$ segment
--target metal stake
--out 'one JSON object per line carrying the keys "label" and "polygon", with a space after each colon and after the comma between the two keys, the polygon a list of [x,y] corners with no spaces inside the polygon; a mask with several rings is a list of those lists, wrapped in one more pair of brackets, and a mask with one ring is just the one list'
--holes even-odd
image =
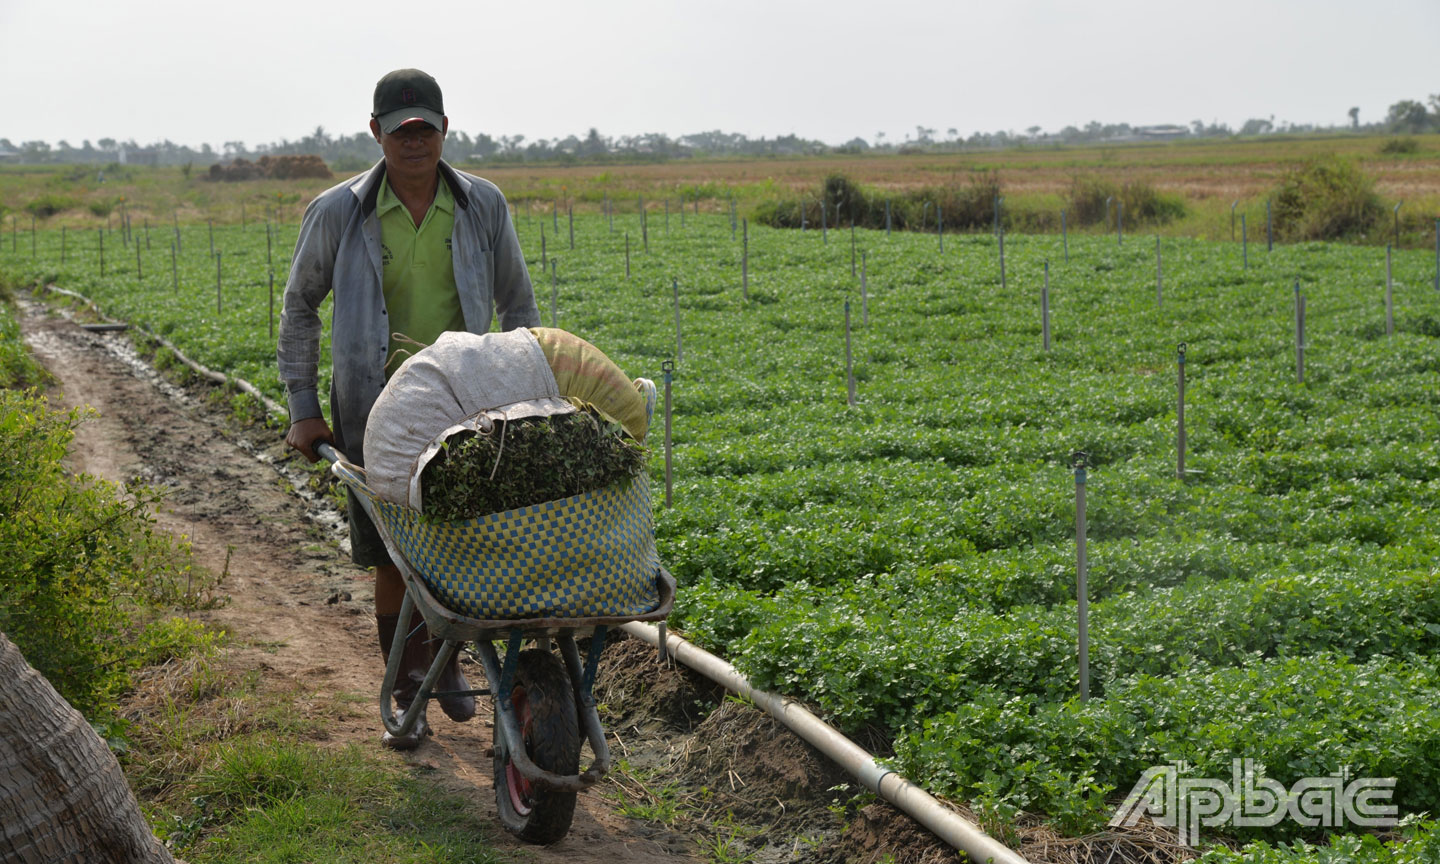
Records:
{"label": "metal stake", "polygon": [[868,301],[867,278],[866,273],[867,257],[866,253],[863,249],[861,252],[861,264],[860,277],[862,304],[862,325],[868,328]]}
{"label": "metal stake", "polygon": [[136,256],[137,276],[137,281],[143,281],[143,277],[141,259],[141,252],[138,241],[134,244]]}
{"label": "metal stake", "polygon": [[678,287],[678,280],[672,278],[672,287],[674,299],[674,310],[676,330],[676,362],[683,362],[683,355],[681,335],[681,328],[680,309]]}
{"label": "metal stake", "polygon": [[551,263],[552,287],[551,307],[552,319],[552,328],[558,328],[558,259],[552,258],[550,262]]}
{"label": "metal stake", "polygon": [[1087,701],[1089,694],[1088,629],[1087,545],[1086,530],[1086,480],[1087,454],[1082,451],[1078,451],[1072,455],[1072,464],[1075,472],[1076,496],[1077,582],[1077,619],[1078,641],[1079,695],[1082,702]]}
{"label": "metal stake", "polygon": [[567,206],[567,210],[569,223],[569,247],[572,252],[574,249],[574,233],[573,210],[573,204]]}
{"label": "metal stake", "polygon": [[748,218],[742,221],[742,299],[748,300]]}
{"label": "metal stake", "polygon": [[664,390],[664,443],[665,465],[665,507],[669,509],[672,505],[672,385],[675,361],[667,360],[662,362]]}
{"label": "metal stake", "polygon": [[1242,252],[1242,265],[1243,269],[1248,270],[1248,235],[1245,214],[1241,214],[1241,230]]}
{"label": "metal stake", "polygon": [[1048,352],[1051,347],[1050,314],[1049,303],[1049,270],[1048,259],[1044,265],[1044,282],[1042,287],[1041,300],[1042,324],[1042,346],[1044,351]]}
{"label": "metal stake", "polygon": [[1005,262],[1004,241],[1005,235],[1003,231],[998,235],[999,246],[998,247],[999,253],[1000,273],[1003,291],[1006,287],[1006,271]]}
{"label": "metal stake", "polygon": [[847,406],[853,408],[856,402],[856,390],[853,372],[852,359],[851,336],[850,302],[847,298],[844,304],[845,322],[845,350],[847,385]]}
{"label": "metal stake", "polygon": [[1391,256],[1391,247],[1387,245],[1386,260],[1386,286],[1385,297],[1386,319],[1386,336],[1393,336],[1393,302]]}
{"label": "metal stake", "polygon": [[177,252],[176,243],[172,240],[171,256],[172,262],[172,280],[174,292],[178,294],[178,273],[176,257]]}
{"label": "metal stake", "polygon": [[887,198],[886,201],[886,233],[887,239],[890,235],[892,226],[891,211],[891,200]]}
{"label": "metal stake", "polygon": [[268,274],[269,278],[269,337],[274,338],[274,273],[272,269]]}
{"label": "metal stake", "polygon": [[851,273],[852,279],[856,277],[856,248],[855,225],[852,218],[850,229],[851,249]]}
{"label": "metal stake", "polygon": [[1295,297],[1295,324],[1297,383],[1304,384],[1304,311],[1305,299],[1300,289],[1300,284],[1297,280],[1294,287]]}
{"label": "metal stake", "polygon": [[1180,342],[1177,349],[1178,365],[1177,400],[1177,480],[1185,480],[1185,460],[1186,440],[1185,419],[1184,415],[1185,403],[1186,368],[1185,364],[1187,347],[1186,343]]}

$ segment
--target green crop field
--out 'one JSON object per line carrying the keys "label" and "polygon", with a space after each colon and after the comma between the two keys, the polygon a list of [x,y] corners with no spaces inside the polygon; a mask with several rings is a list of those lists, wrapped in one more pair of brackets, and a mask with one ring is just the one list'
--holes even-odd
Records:
{"label": "green crop field", "polygon": [[[563,216],[518,218],[543,318],[592,340],[632,375],[661,379],[661,362],[674,359],[674,507],[656,506],[662,556],[683,586],[675,627],[728,658],[759,685],[804,698],[845,729],[893,742],[895,768],[938,794],[968,801],[997,833],[1017,811],[1038,812],[1072,836],[1101,828],[1146,768],[1183,760],[1186,776],[1229,778],[1232,758],[1252,758],[1283,785],[1347,770],[1353,776],[1393,777],[1400,813],[1440,812],[1440,333],[1433,252],[1397,252],[1393,267],[1393,335],[1387,333],[1385,252],[1369,246],[1250,244],[1246,267],[1238,244],[1165,237],[1159,298],[1154,236],[1070,237],[1068,263],[1060,236],[1007,236],[1004,285],[994,236],[897,234],[858,231],[867,289],[851,273],[851,234],[749,229],[748,299],[742,297],[742,237],[721,214],[664,215],[650,210],[647,253],[638,216],[577,216],[572,252]],[[64,265],[59,231],[5,236],[0,267],[14,279],[50,281],[93,297],[108,314],[147,324],[202,363],[246,377],[279,399],[269,321],[267,233],[254,224],[215,228],[221,295],[205,226],[185,226],[173,278],[169,227],[138,238],[141,262],[117,232],[106,238],[102,277],[96,231],[67,233]],[[1088,453],[1090,700],[1078,699],[1074,451]],[[1187,475],[1176,478],[1177,345],[1186,343]],[[1295,285],[1306,298],[1305,382],[1296,383]],[[1271,829],[1216,829],[1238,839],[1323,835],[1286,821]],[[276,309],[296,225],[275,239]],[[856,403],[847,406],[845,304],[849,302]],[[1048,260],[1052,347],[1043,351],[1040,299]],[[664,486],[660,437],[651,439],[654,489]],[[539,262],[542,224],[553,272]],[[625,279],[625,231],[633,275]]]}

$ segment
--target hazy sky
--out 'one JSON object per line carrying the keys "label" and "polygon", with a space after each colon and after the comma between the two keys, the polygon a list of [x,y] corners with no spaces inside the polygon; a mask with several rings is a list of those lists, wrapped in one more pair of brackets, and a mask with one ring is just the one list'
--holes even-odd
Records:
{"label": "hazy sky", "polygon": [[452,129],[547,138],[598,128],[607,135],[723,129],[756,137],[792,133],[833,143],[882,131],[895,142],[922,124],[940,133],[1059,128],[1095,120],[1141,124],[1221,121],[1237,127],[1251,116],[1300,123],[1345,123],[1347,109],[1358,105],[1362,121],[1379,119],[1392,102],[1440,93],[1440,0],[984,0],[883,0],[671,2],[652,0],[481,2],[251,0],[226,4],[171,0],[0,0],[0,78],[11,101],[0,122],[0,135],[13,141],[116,138],[216,146],[235,139],[254,144],[304,136],[320,124],[333,133],[365,129],[375,80],[390,69],[413,65],[432,73],[442,86]]}

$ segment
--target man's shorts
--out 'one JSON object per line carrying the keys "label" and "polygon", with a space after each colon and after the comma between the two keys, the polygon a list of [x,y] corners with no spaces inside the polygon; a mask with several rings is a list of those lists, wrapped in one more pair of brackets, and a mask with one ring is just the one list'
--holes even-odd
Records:
{"label": "man's shorts", "polygon": [[370,568],[393,564],[377,529],[357,499],[354,491],[347,487],[347,518],[350,535],[352,561],[358,566]]}

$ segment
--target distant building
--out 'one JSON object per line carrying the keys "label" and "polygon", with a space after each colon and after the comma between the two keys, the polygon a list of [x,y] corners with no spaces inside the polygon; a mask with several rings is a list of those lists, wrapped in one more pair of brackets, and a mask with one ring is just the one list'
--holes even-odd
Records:
{"label": "distant building", "polygon": [[1168,140],[1187,136],[1191,133],[1187,126],[1177,125],[1155,125],[1151,126],[1134,127],[1134,135],[1141,140]]}
{"label": "distant building", "polygon": [[0,149],[0,162],[18,162],[21,154],[19,152]]}

